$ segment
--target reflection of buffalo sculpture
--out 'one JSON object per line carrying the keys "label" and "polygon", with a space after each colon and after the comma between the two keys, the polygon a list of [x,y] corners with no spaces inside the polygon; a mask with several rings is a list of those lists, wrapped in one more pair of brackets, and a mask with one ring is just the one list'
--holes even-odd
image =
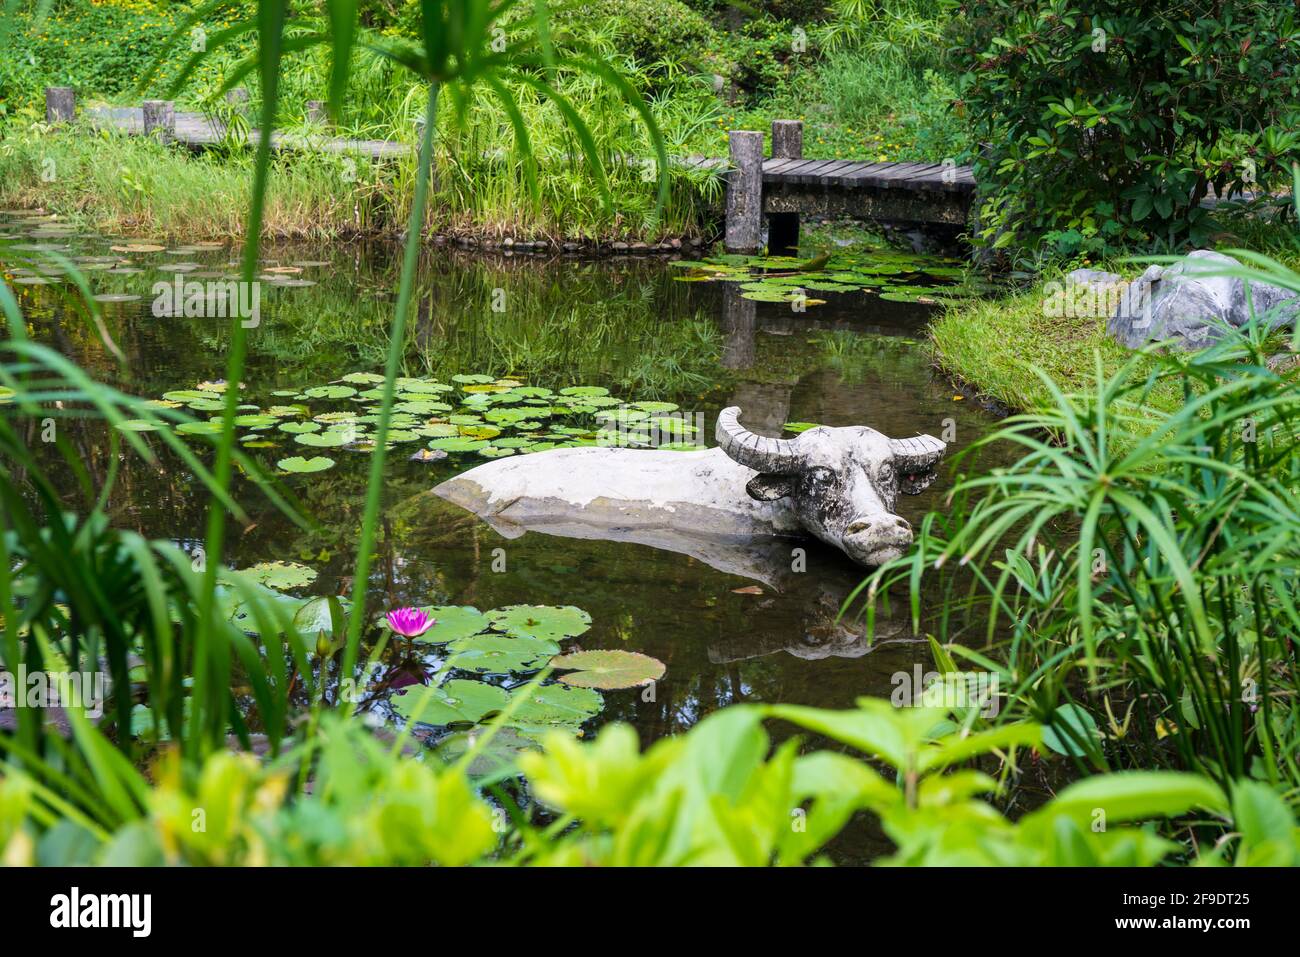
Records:
{"label": "reflection of buffalo sculpture", "polygon": [[691,555],[724,570],[731,570],[724,552],[749,538],[810,534],[839,549],[863,565],[878,565],[900,555],[912,542],[911,526],[893,511],[898,493],[918,494],[932,482],[946,445],[928,435],[893,440],[867,427],[814,428],[791,440],[760,437],[738,425],[739,408],[723,409],[717,421],[718,448],[695,452],[594,447],[559,449],[493,461],[440,484],[435,493],[479,515],[510,538],[530,529],[567,536],[635,541]]}

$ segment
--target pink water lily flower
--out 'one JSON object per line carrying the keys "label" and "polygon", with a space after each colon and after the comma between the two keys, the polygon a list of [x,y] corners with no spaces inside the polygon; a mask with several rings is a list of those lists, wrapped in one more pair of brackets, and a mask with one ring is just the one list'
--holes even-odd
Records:
{"label": "pink water lily flower", "polygon": [[388,612],[386,617],[389,625],[394,632],[408,638],[418,637],[426,632],[437,622],[418,608],[408,607],[393,610]]}

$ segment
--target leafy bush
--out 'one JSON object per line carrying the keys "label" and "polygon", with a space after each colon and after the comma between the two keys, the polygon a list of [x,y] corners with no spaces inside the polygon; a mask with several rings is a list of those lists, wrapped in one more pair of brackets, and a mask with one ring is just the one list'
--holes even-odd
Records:
{"label": "leafy bush", "polygon": [[[1237,837],[1205,853],[1207,863],[1233,857],[1238,864],[1294,864],[1299,857],[1294,816],[1269,789],[1247,784],[1226,793],[1203,776],[1164,772],[1096,776],[1067,787],[1047,804],[1012,823],[981,797],[999,791],[996,779],[975,769],[950,770],[993,752],[1013,757],[1039,740],[1040,728],[1025,724],[969,733],[953,724],[942,707],[894,708],[884,700],[862,699],[855,710],[829,711],[805,707],[736,705],[711,715],[682,737],[664,739],[642,753],[632,727],[612,724],[587,744],[559,732],[519,759],[528,783],[522,791],[492,784],[489,795],[479,791],[467,770],[492,740],[490,729],[455,765],[409,757],[378,741],[358,722],[326,715],[315,743],[266,766],[250,756],[218,752],[189,778],[168,754],[155,769],[153,786],[126,764],[102,769],[99,787],[117,786],[143,798],[137,815],[109,830],[69,809],[37,776],[16,767],[0,781],[0,860],[10,864],[389,865],[500,863],[519,865],[770,865],[820,861],[819,851],[861,810],[878,818],[897,851],[880,862],[906,865],[1151,866],[1183,852],[1182,846],[1147,829],[1124,825],[1196,814],[1217,832],[1236,825]],[[824,735],[858,753],[800,749],[796,738],[774,747],[763,721],[773,717]],[[299,790],[297,761],[311,761],[312,787]],[[874,770],[867,756],[889,768],[890,778]],[[517,804],[516,795],[530,793],[537,802]]]}
{"label": "leafy bush", "polygon": [[679,63],[701,58],[718,43],[717,33],[707,19],[678,0],[591,0],[577,5],[567,4],[557,5],[552,15],[557,36],[568,34],[578,38],[589,37],[592,33],[613,34],[618,51],[630,55],[642,68],[663,62]]}
{"label": "leafy bush", "polygon": [[[152,62],[161,61],[164,77],[190,56],[190,43],[169,43],[169,36],[179,20],[174,10],[154,0],[108,0],[98,3],[76,0],[54,5],[27,0],[9,28],[4,55],[0,56],[0,108],[9,113],[22,106],[43,106],[43,87],[54,85],[74,86],[82,96],[116,96],[132,93]],[[206,25],[209,32],[215,32],[225,25],[219,18]]]}
{"label": "leafy bush", "polygon": [[987,149],[977,160],[975,175],[982,188],[979,238],[995,247],[1047,245],[1063,255],[1097,254],[1114,247],[1156,242],[1168,247],[1202,243],[1210,229],[1207,211],[1199,205],[1212,188],[1219,196],[1274,187],[1300,152],[1300,77],[1295,6],[1263,0],[1234,0],[1208,5],[1169,0],[1140,4],[1117,0],[974,0],[953,4],[951,57],[961,72],[959,100]]}

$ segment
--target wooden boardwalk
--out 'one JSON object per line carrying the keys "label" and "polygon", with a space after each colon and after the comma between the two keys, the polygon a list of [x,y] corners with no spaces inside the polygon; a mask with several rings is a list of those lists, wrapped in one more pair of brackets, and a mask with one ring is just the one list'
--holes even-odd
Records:
{"label": "wooden boardwalk", "polygon": [[[970,168],[957,166],[951,161],[935,163],[869,162],[802,158],[802,122],[779,120],[772,124],[771,158],[764,159],[764,133],[755,131],[731,131],[728,158],[694,156],[675,158],[673,163],[716,172],[727,179],[725,244],[730,250],[753,251],[761,247],[764,218],[771,226],[768,246],[786,247],[797,243],[799,216],[806,215],[942,227],[959,230],[965,228],[976,187]],[[91,107],[82,114],[93,127],[119,130],[129,135],[158,134],[197,151],[222,143],[225,135],[219,122],[201,113],[172,111],[170,102],[150,101],[141,107]],[[412,146],[392,141],[351,139],[329,136],[323,123],[318,133],[272,133],[271,147],[279,151],[305,150],[363,157],[377,162],[409,156]],[[47,122],[70,122],[75,112],[70,88],[51,88],[47,90]],[[261,132],[253,128],[249,137],[256,143]]]}
{"label": "wooden boardwalk", "polygon": [[954,193],[968,193],[974,190],[975,182],[970,168],[940,164],[890,162],[870,163],[836,160],[767,159],[762,166],[763,184],[782,185],[813,185],[836,188],[904,189],[914,191],[930,190]]}
{"label": "wooden boardwalk", "polygon": [[[374,160],[394,159],[410,154],[410,147],[406,144],[381,140],[363,140],[332,137],[322,134],[294,134],[272,133],[271,145],[276,150],[310,150],[326,153],[366,156]],[[176,112],[169,135],[177,142],[195,149],[204,149],[220,143],[225,135],[220,124],[201,113]],[[142,107],[91,107],[83,114],[93,126],[120,130],[130,135],[143,135],[145,131],[144,112]],[[257,143],[261,132],[254,128],[250,134],[250,141]]]}

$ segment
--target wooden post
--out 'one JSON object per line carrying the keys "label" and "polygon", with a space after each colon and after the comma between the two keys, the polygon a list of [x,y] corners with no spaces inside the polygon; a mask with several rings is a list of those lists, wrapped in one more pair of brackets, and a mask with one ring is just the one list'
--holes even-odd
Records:
{"label": "wooden post", "polygon": [[[429,190],[433,193],[438,192],[440,187],[438,174],[437,157],[437,141],[436,129],[431,144],[429,171]],[[424,116],[419,116],[414,119],[415,135],[415,149],[417,157],[424,134],[425,120]]]}
{"label": "wooden post", "polygon": [[763,133],[759,131],[736,131],[728,133],[730,162],[725,209],[725,246],[728,251],[752,253],[761,249]]}
{"label": "wooden post", "polygon": [[772,143],[771,153],[772,158],[797,159],[803,159],[803,122],[798,120],[774,120],[771,127]]}
{"label": "wooden post", "polygon": [[73,122],[75,111],[75,90],[71,87],[49,87],[45,89],[46,111],[46,122],[49,124]]}
{"label": "wooden post", "polygon": [[316,124],[326,124],[328,121],[328,113],[326,109],[324,101],[314,100],[310,100],[306,102],[306,118],[309,123]]}
{"label": "wooden post", "polygon": [[225,95],[225,100],[234,108],[236,112],[246,114],[250,103],[250,93],[246,87],[239,87],[229,90]]}
{"label": "wooden post", "polygon": [[174,101],[147,100],[142,103],[143,121],[143,130],[146,135],[155,135],[162,143],[169,143],[174,140],[175,124],[175,116]]}

